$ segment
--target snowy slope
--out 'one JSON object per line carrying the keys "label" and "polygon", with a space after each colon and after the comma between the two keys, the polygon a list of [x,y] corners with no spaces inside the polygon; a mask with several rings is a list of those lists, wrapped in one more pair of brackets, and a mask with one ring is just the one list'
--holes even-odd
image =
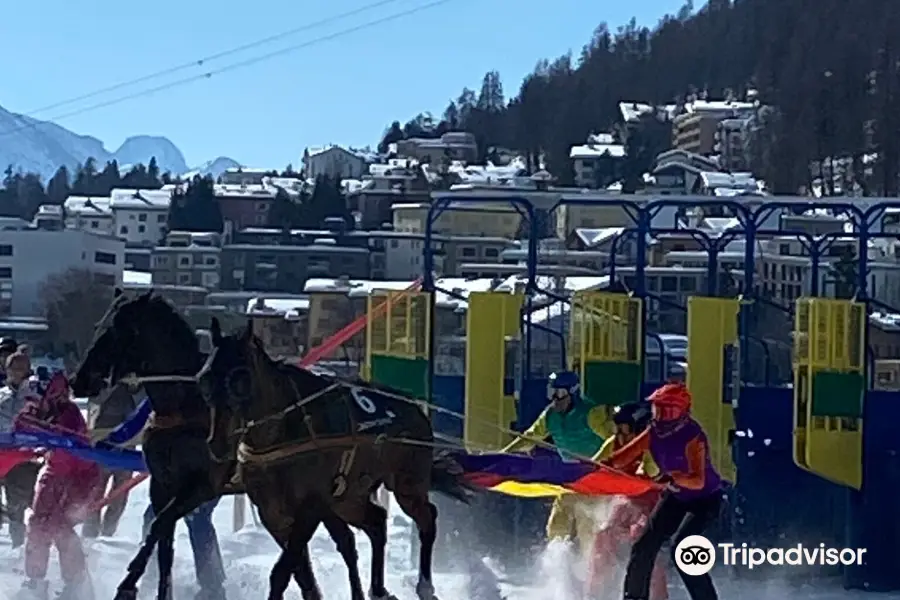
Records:
{"label": "snowy slope", "polygon": [[[496,572],[489,561],[479,561],[472,575],[443,573],[437,568],[434,580],[438,596],[443,600],[498,600],[495,583],[502,581],[500,588],[508,600],[585,600],[572,592],[571,580],[566,580],[565,566],[574,563],[564,547],[552,546],[541,556],[536,558],[536,565],[529,577],[535,584],[529,585],[507,583],[504,575]],[[256,600],[264,597],[268,588],[268,574],[277,557],[278,549],[266,532],[250,524],[238,533],[231,533],[233,498],[224,498],[214,515],[228,577],[228,600]],[[147,484],[142,484],[132,494],[117,537],[88,542],[89,561],[99,600],[112,597],[140,538],[142,512],[147,504]],[[862,600],[871,596],[821,584],[793,587],[777,581],[755,582],[722,581],[724,576],[716,575],[722,598],[733,600]],[[415,573],[410,564],[410,531],[408,519],[397,511],[392,501],[387,563],[387,588],[401,600],[414,600],[413,584]],[[311,542],[313,565],[321,588],[328,600],[348,600],[350,596],[345,567],[327,535],[321,527]],[[186,527],[179,525],[176,545],[175,600],[186,600],[194,596],[195,579]],[[5,533],[0,538],[0,598],[11,598],[21,584],[22,554],[10,550]],[[364,586],[368,582],[370,553],[368,541],[361,533],[356,537]],[[678,579],[670,573],[671,600],[685,600],[687,594],[675,584]],[[620,589],[616,586],[600,600],[620,600]],[[54,553],[50,576],[58,588],[58,572]],[[299,599],[299,591],[293,583],[287,598]],[[898,600],[900,594],[878,595],[881,600]],[[440,528],[452,528],[453,524],[438,520]]]}
{"label": "snowy slope", "polygon": [[[108,151],[100,140],[90,136],[77,134],[59,125],[12,113],[0,107],[0,172],[10,165],[24,172],[38,172],[46,182],[62,164],[73,170],[91,156],[102,166],[106,161],[116,159],[120,165],[146,164],[155,155],[161,171],[182,174],[189,170],[182,152],[166,137],[143,135],[128,137],[116,151]],[[229,159],[220,158],[213,162],[225,160],[237,164]]]}
{"label": "snowy slope", "polygon": [[183,179],[191,179],[195,176],[199,176],[204,177],[209,176],[215,180],[223,174],[228,169],[245,167],[233,159],[226,157],[219,157],[201,165],[182,175]]}

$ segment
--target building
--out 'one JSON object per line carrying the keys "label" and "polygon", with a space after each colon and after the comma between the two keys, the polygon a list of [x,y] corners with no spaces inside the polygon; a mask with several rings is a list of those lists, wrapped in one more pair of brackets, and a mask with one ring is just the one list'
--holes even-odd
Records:
{"label": "building", "polygon": [[604,189],[622,179],[622,166],[626,155],[625,146],[620,143],[616,142],[611,133],[591,134],[586,145],[573,146],[570,151],[570,158],[573,162],[576,186],[585,188],[598,189]]}
{"label": "building", "polygon": [[302,160],[303,170],[305,177],[313,179],[320,176],[327,176],[332,178],[349,179],[358,179],[364,176],[368,171],[368,166],[373,157],[368,154],[335,145],[316,148],[306,148]]}
{"label": "building", "polygon": [[99,234],[112,235],[116,233],[115,224],[113,215],[110,205],[111,199],[107,197],[68,196],[64,204],[65,220],[67,228],[91,231]]}
{"label": "building", "polygon": [[124,242],[117,238],[74,229],[48,230],[20,226],[19,228],[5,227],[0,242],[0,316],[37,316],[42,314],[42,288],[49,277],[62,274],[72,269],[81,269],[92,272],[99,281],[109,285],[121,285],[124,266]]}
{"label": "building", "polygon": [[298,359],[306,352],[308,340],[308,314],[310,306],[310,298],[303,296],[270,298],[259,296],[252,299],[247,303],[246,312],[250,319],[254,334],[259,338],[267,352],[274,358]]}
{"label": "building", "polygon": [[47,230],[61,230],[65,228],[65,220],[63,207],[58,205],[40,205],[32,221],[32,225],[38,229]]}
{"label": "building", "polygon": [[[434,232],[446,235],[458,235],[499,237],[512,240],[517,237],[522,219],[520,214],[513,206],[493,203],[478,204],[468,203],[459,205],[457,209],[444,211],[435,220],[433,227]],[[396,203],[392,205],[393,217],[393,227],[395,231],[424,234],[431,204],[430,203]]]}
{"label": "building", "polygon": [[447,132],[437,139],[421,138],[410,138],[396,142],[396,153],[401,157],[414,159],[421,163],[439,164],[451,161],[462,161],[467,163],[476,162],[478,158],[478,147],[474,135],[467,132]]}
{"label": "building", "polygon": [[748,118],[727,118],[719,122],[716,129],[714,151],[718,155],[720,167],[730,171],[750,171],[749,159],[746,149],[746,137]]}
{"label": "building", "polygon": [[357,185],[347,190],[348,207],[359,215],[359,225],[361,229],[379,229],[386,223],[391,223],[392,217],[391,207],[395,203],[424,203],[430,201],[430,186],[421,166],[412,160],[394,158],[383,164],[372,164],[368,166],[368,174],[363,176]]}
{"label": "building", "polygon": [[221,247],[221,237],[219,233],[201,232],[188,232],[176,231],[168,233],[164,245],[153,248],[151,272],[153,284],[201,287],[214,292],[218,287]]}
{"label": "building", "polygon": [[110,197],[110,209],[113,215],[114,227],[113,233],[124,240],[128,247],[153,248],[166,236],[168,212],[173,189],[157,190],[112,189]]}
{"label": "building", "polygon": [[343,274],[349,277],[368,278],[370,271],[370,253],[369,248],[340,246],[333,239],[321,238],[308,245],[273,244],[269,245],[245,244],[226,244],[221,251],[220,288],[226,291],[240,290],[297,294],[302,293],[307,279],[315,277],[325,277],[335,274]]}
{"label": "building", "polygon": [[248,227],[265,226],[268,222],[271,206],[277,193],[277,189],[264,183],[257,184],[215,184],[214,192],[219,204],[226,230],[234,231]]}
{"label": "building", "polygon": [[219,183],[228,186],[255,186],[262,185],[265,179],[275,173],[271,170],[239,167],[227,168],[219,179]]}
{"label": "building", "polygon": [[673,137],[672,144],[674,148],[705,155],[715,153],[716,137],[719,122],[725,119],[749,116],[755,111],[755,105],[749,102],[715,101],[696,100],[685,104],[672,120]]}

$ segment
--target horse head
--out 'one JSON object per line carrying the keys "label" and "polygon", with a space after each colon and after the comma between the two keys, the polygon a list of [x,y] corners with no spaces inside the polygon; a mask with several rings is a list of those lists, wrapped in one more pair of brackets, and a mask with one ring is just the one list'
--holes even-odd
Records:
{"label": "horse head", "polygon": [[202,358],[196,337],[190,326],[164,298],[154,295],[152,291],[130,298],[118,291],[108,310],[96,325],[94,340],[72,379],[73,392],[79,396],[97,396],[107,385],[114,386],[130,375],[144,376],[153,375],[193,375],[199,369]]}

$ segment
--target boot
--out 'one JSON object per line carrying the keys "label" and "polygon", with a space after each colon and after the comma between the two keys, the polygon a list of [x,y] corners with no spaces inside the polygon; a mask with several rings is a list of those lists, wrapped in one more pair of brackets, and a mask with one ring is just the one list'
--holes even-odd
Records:
{"label": "boot", "polygon": [[9,532],[12,548],[18,548],[24,545],[26,533],[26,527],[24,523],[14,522],[9,522]]}
{"label": "boot", "polygon": [[24,581],[19,591],[15,596],[15,600],[48,600],[49,596],[49,591],[48,582],[44,580],[29,579]]}

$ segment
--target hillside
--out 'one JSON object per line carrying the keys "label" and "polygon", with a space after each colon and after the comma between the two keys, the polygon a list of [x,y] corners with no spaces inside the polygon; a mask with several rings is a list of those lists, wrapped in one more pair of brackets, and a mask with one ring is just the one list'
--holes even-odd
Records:
{"label": "hillside", "polygon": [[[480,91],[465,89],[446,109],[439,124],[431,128],[428,114],[388,127],[383,144],[407,136],[430,136],[454,128],[473,132],[485,154],[491,146],[515,149],[527,155],[533,170],[540,156],[561,183],[572,183],[569,147],[584,143],[589,133],[613,130],[620,123],[619,102],[679,103],[694,95],[708,94],[709,99],[745,96],[752,88],[763,106],[775,107],[760,119],[751,142],[754,170],[777,193],[794,193],[810,179],[810,165],[834,156],[852,159],[853,175],[865,193],[897,195],[900,166],[900,57],[900,45],[894,42],[900,32],[900,3],[889,0],[815,0],[711,0],[698,12],[689,1],[676,15],[667,15],[653,29],[638,27],[634,21],[614,30],[602,23],[580,53],[538,62],[535,71],[526,77],[513,98],[506,100],[499,72],[485,74]],[[647,167],[659,143],[639,136],[625,140],[631,178]],[[878,155],[872,170],[864,169],[864,154]]]}

